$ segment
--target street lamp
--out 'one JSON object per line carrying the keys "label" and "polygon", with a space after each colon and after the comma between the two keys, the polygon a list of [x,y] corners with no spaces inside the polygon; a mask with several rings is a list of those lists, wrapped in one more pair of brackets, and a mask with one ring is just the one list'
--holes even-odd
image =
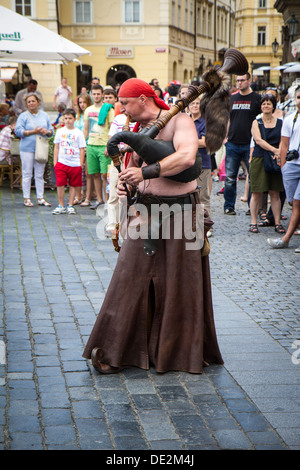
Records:
{"label": "street lamp", "polygon": [[203,68],[205,60],[205,58],[203,54],[202,54],[200,58],[200,65],[203,70]]}
{"label": "street lamp", "polygon": [[295,16],[294,12],[291,16],[291,17],[287,22],[289,33],[289,37],[290,35],[292,42],[294,37],[297,34],[299,22],[295,17]]}
{"label": "street lamp", "polygon": [[272,48],[275,58],[277,53],[278,52],[279,44],[277,41],[276,37],[275,39],[272,43]]}

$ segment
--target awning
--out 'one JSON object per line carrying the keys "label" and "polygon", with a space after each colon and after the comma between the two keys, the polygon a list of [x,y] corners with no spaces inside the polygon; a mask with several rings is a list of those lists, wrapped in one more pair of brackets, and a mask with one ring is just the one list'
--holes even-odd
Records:
{"label": "awning", "polygon": [[298,63],[299,62],[288,62],[290,63],[286,63],[282,65],[280,65],[276,67],[274,67],[274,70],[283,70],[289,67]]}
{"label": "awning", "polygon": [[300,62],[287,68],[282,72],[284,73],[295,73],[300,72]]}
{"label": "awning", "polygon": [[8,67],[1,67],[0,70],[0,80],[4,82],[10,82],[17,71],[18,69],[16,68]]}
{"label": "awning", "polygon": [[264,76],[264,72],[263,71],[258,69],[254,69],[252,73],[252,75],[257,76]]}
{"label": "awning", "polygon": [[264,71],[268,71],[272,69],[272,67],[270,66],[262,66],[260,67],[259,67],[255,70]]}

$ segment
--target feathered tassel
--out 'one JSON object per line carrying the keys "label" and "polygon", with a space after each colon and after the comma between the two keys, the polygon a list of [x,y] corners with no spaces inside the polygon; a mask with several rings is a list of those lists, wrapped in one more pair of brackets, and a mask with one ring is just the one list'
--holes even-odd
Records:
{"label": "feathered tassel", "polygon": [[201,116],[205,118],[206,126],[206,132],[205,139],[207,152],[211,154],[220,149],[227,135],[230,116],[231,103],[230,100],[230,77],[216,68],[211,69],[203,75],[202,80],[207,82],[211,85],[211,89],[209,91],[202,95],[200,103]]}

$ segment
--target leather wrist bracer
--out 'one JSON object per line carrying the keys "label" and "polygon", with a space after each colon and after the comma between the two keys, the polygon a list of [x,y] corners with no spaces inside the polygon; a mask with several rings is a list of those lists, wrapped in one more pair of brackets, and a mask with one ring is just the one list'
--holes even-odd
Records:
{"label": "leather wrist bracer", "polygon": [[149,179],[158,178],[160,175],[160,164],[161,163],[158,162],[145,166],[142,167],[142,175],[144,179],[144,180]]}

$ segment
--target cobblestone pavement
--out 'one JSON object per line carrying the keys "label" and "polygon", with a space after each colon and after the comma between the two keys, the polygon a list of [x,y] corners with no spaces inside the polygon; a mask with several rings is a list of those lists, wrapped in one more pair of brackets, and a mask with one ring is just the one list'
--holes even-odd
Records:
{"label": "cobblestone pavement", "polygon": [[[212,201],[214,225],[210,258],[215,316],[218,338],[225,365],[207,367],[202,375],[173,372],[158,375],[154,370],[128,369],[115,376],[100,376],[81,355],[98,313],[117,258],[110,239],[103,239],[101,221],[90,208],[79,208],[77,215],[52,215],[50,208],[42,207],[24,208],[21,192],[16,189],[12,195],[7,188],[0,189],[1,228],[0,391],[0,450],[116,450],[187,451],[227,449],[272,450],[300,449],[300,414],[299,385],[300,381],[299,285],[300,255],[293,251],[300,243],[300,237],[293,237],[289,250],[271,250],[266,243],[267,237],[275,235],[272,228],[261,229],[259,234],[248,233],[249,217],[245,215],[248,206],[238,200],[244,188],[240,180],[236,216],[223,215],[223,197],[215,195],[222,183],[213,183]],[[57,201],[55,190],[45,194],[54,207]],[[291,209],[286,205],[284,212],[289,218]]]}

